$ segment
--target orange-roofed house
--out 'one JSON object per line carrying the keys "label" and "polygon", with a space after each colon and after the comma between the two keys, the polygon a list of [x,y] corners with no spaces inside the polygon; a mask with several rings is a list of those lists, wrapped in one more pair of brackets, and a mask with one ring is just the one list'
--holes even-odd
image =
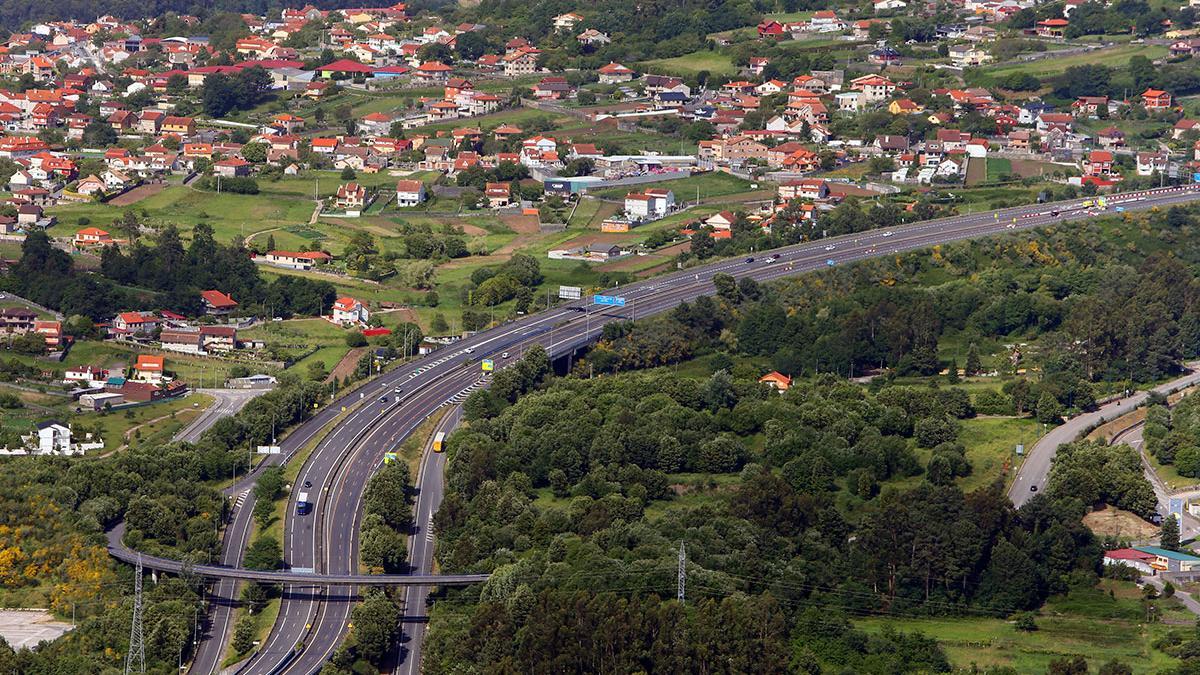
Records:
{"label": "orange-roofed house", "polygon": [[163,381],[165,367],[165,358],[157,355],[139,354],[133,368],[133,379],[139,381],[157,384]]}
{"label": "orange-roofed house", "polygon": [[1145,108],[1149,111],[1160,111],[1170,109],[1172,102],[1172,97],[1170,93],[1162,90],[1148,89],[1140,95]]}
{"label": "orange-roofed house", "polygon": [[1037,22],[1036,29],[1038,35],[1042,37],[1053,38],[1060,38],[1064,37],[1065,30],[1069,24],[1069,20],[1058,18],[1052,18]]}
{"label": "orange-roofed house", "polygon": [[78,231],[75,236],[74,241],[74,245],[81,248],[86,247],[105,246],[114,243],[110,233],[99,228],[93,227],[88,227]]}
{"label": "orange-roofed house", "polygon": [[293,269],[308,270],[317,265],[328,263],[332,260],[332,256],[322,251],[313,251],[297,252],[277,250],[271,250],[263,258],[267,264]]}
{"label": "orange-roofed house", "polygon": [[304,118],[288,113],[282,113],[274,116],[272,122],[273,126],[281,127],[288,134],[295,133],[303,129],[305,121]]}
{"label": "orange-roofed house", "polygon": [[61,346],[64,340],[61,321],[51,320],[38,320],[34,322],[34,331],[44,337],[46,346],[52,349]]}
{"label": "orange-roofed house", "polygon": [[1113,153],[1106,150],[1092,150],[1083,161],[1083,170],[1086,176],[1101,177],[1106,177],[1112,175],[1114,158]]}
{"label": "orange-roofed house", "polygon": [[445,83],[449,80],[449,76],[452,71],[452,67],[438,61],[429,61],[422,64],[412,72],[412,79],[415,81],[429,84],[434,83]]}
{"label": "orange-roofed house", "polygon": [[406,179],[397,181],[396,190],[397,207],[410,207],[420,205],[425,199],[425,192],[424,183],[419,180]]}
{"label": "orange-roofed house", "polygon": [[759,378],[759,382],[766,385],[782,394],[791,388],[792,378],[775,371],[773,371]]}
{"label": "orange-roofed house", "polygon": [[207,314],[216,315],[227,314],[231,312],[237,307],[238,303],[228,295],[218,290],[207,290],[201,292],[201,298],[205,306]]}
{"label": "orange-roofed house", "polygon": [[339,297],[333,305],[331,318],[333,322],[345,326],[351,325],[366,324],[369,320],[369,311],[365,303],[350,297]]}

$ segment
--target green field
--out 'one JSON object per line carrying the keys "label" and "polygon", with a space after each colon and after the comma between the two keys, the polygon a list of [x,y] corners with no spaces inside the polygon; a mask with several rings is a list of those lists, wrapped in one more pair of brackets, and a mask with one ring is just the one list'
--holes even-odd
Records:
{"label": "green field", "polygon": [[751,186],[750,182],[732,175],[720,172],[698,173],[684,178],[617,188],[589,191],[590,195],[601,198],[622,199],[631,191],[657,188],[673,190],[677,202],[694,202],[699,194],[701,201],[709,198],[727,196],[749,191]]}
{"label": "green field", "polygon": [[1026,62],[1014,62],[991,65],[980,69],[988,75],[997,78],[1018,72],[1025,72],[1038,77],[1056,75],[1065,71],[1072,66],[1087,65],[1104,65],[1112,67],[1124,67],[1131,56],[1140,55],[1153,60],[1165,56],[1168,52],[1167,47],[1159,45],[1141,44],[1139,45],[1125,45],[1066,56],[1047,58]]}
{"label": "green field", "polygon": [[737,68],[729,56],[720,52],[708,51],[697,51],[677,57],[645,61],[638,64],[648,72],[684,76],[694,75],[702,71],[707,71],[713,75],[733,75],[737,73]]}
{"label": "green field", "polygon": [[1021,442],[1028,451],[1042,434],[1042,425],[1032,418],[998,417],[983,417],[963,421],[959,440],[967,449],[966,455],[972,466],[972,475],[959,479],[959,486],[966,492],[985,486],[1002,477],[1005,472],[1005,460],[1011,463],[1016,460],[1015,445]]}
{"label": "green field", "polygon": [[1004,175],[1012,174],[1013,169],[1011,160],[1003,158],[987,158],[986,163],[986,181],[989,183],[999,182]]}

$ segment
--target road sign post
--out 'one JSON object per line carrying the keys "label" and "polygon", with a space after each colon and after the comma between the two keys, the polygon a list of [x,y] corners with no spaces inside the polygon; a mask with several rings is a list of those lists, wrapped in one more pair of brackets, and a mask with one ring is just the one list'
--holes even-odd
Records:
{"label": "road sign post", "polygon": [[582,296],[582,287],[566,286],[559,285],[558,298],[566,300],[579,300]]}
{"label": "road sign post", "polygon": [[483,372],[494,372],[494,361],[491,359],[484,359],[481,363],[481,367]]}

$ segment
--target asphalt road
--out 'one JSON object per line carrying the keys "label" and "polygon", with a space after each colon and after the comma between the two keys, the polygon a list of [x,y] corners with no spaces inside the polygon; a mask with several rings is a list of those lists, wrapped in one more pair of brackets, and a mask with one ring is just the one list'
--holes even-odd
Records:
{"label": "asphalt road", "polygon": [[[1148,392],[1144,391],[1104,405],[1096,411],[1079,415],[1048,431],[1033,447],[1019,469],[1008,494],[1014,505],[1019,508],[1045,487],[1049,471],[1059,445],[1073,442],[1088,429],[1126,414],[1134,410],[1146,400]],[[1163,394],[1200,382],[1200,371],[1196,371],[1156,387],[1151,390]]]}
{"label": "asphalt road", "polygon": [[[499,352],[525,349],[528,344],[543,344],[555,357],[593,340],[606,322],[652,315],[671,309],[683,301],[714,292],[712,277],[720,273],[766,281],[889,254],[1092,216],[1079,199],[1064,203],[1035,205],[929,221],[890,230],[876,230],[796,245],[758,254],[754,263],[740,258],[684,270],[610,291],[628,299],[627,307],[599,310],[578,300],[478,334],[404,368],[392,371],[364,388],[364,406],[341,424],[316,448],[300,472],[300,480],[311,482],[312,514],[296,517],[293,500],[285,527],[284,557],[289,567],[343,575],[357,573],[357,540],[363,486],[384,455],[441,405],[446,405],[479,380],[479,359],[490,357],[504,365]],[[241,673],[317,673],[342,638],[353,599],[353,590],[322,595],[312,588],[288,586],[278,620],[267,643]],[[1200,192],[1189,186],[1110,196],[1109,207],[1139,210],[1197,200]],[[320,414],[301,428],[307,430],[333,417]],[[1027,465],[1040,456],[1048,468],[1050,452],[1033,452]],[[393,387],[403,386],[403,405],[396,405]]]}
{"label": "asphalt road", "polygon": [[[416,482],[417,488],[417,498],[414,510],[414,528],[409,540],[409,563],[412,574],[431,574],[433,569],[434,535],[432,520],[444,496],[444,478],[446,463],[446,454],[432,452],[432,440],[426,443]],[[396,657],[397,666],[393,672],[404,675],[419,675],[423,641],[428,618],[427,605],[429,586],[410,586],[405,589],[403,631],[399,652]],[[461,406],[456,405],[443,417],[434,433],[443,432],[448,435],[459,423],[462,413]]]}
{"label": "asphalt road", "polygon": [[178,433],[173,440],[178,441],[196,442],[202,434],[214,425],[221,418],[235,414],[251,399],[270,390],[262,389],[197,389],[198,392],[212,396],[216,400],[190,424]]}

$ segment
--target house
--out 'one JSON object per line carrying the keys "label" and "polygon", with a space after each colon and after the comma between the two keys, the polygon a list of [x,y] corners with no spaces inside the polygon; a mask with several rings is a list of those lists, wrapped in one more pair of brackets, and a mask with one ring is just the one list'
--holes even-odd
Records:
{"label": "house", "polygon": [[777,40],[784,39],[788,34],[782,23],[772,20],[766,20],[757,25],[758,36],[762,39]]}
{"label": "house", "polygon": [[240,177],[248,176],[250,174],[251,164],[247,161],[239,157],[234,157],[223,159],[213,163],[213,170],[216,175],[227,178]]}
{"label": "house", "polygon": [[1172,104],[1172,95],[1166,91],[1149,88],[1141,94],[1143,104],[1147,111],[1161,111],[1170,109]]}
{"label": "house", "polygon": [[67,455],[72,454],[71,443],[71,432],[69,427],[58,421],[51,420],[37,424],[37,454],[44,455]]}
{"label": "house", "polygon": [[1194,131],[1200,131],[1200,121],[1191,119],[1183,118],[1178,121],[1173,127],[1172,132],[1172,139],[1179,139],[1189,132]]}
{"label": "house", "polygon": [[905,98],[895,100],[890,103],[887,110],[894,115],[907,115],[924,113],[925,107],[909,99]]}
{"label": "house", "polygon": [[1114,158],[1112,152],[1100,150],[1094,150],[1085,157],[1082,163],[1083,172],[1086,176],[1097,177],[1107,177],[1113,174],[1113,164]]}
{"label": "house", "polygon": [[793,379],[776,371],[773,371],[759,378],[759,383],[764,384],[781,394],[789,390]]}
{"label": "house", "polygon": [[444,84],[449,80],[449,76],[452,71],[452,67],[438,61],[429,61],[423,63],[412,72],[412,78],[414,82],[425,84]]}
{"label": "house", "polygon": [[78,383],[83,387],[100,386],[109,376],[109,370],[90,365],[83,366],[69,367],[64,374],[64,382],[69,383]]}
{"label": "house", "polygon": [[1124,548],[1106,551],[1102,561],[1105,566],[1123,565],[1152,576],[1156,571],[1153,565],[1157,559],[1157,555],[1130,548]]}
{"label": "house", "polygon": [[369,320],[369,312],[365,304],[351,297],[339,297],[332,306],[332,321],[344,326],[351,325],[366,324]]}
{"label": "house", "polygon": [[1110,126],[1097,132],[1097,141],[1102,148],[1111,149],[1125,146],[1125,133],[1115,126]]}
{"label": "house", "polygon": [[54,349],[62,345],[64,339],[61,322],[57,321],[49,321],[39,320],[34,322],[34,331],[44,336],[45,343],[48,348]]}
{"label": "house", "polygon": [[162,119],[161,132],[165,134],[174,134],[183,137],[188,137],[194,135],[196,127],[195,118],[182,116],[168,116]]}
{"label": "house", "polygon": [[620,64],[611,61],[610,63],[598,69],[599,82],[602,84],[616,84],[631,81],[635,75],[634,71]]}
{"label": "house", "polygon": [[948,51],[948,55],[951,61],[954,65],[962,68],[979,66],[991,60],[992,56],[975,45],[970,43],[962,44],[951,45]]}
{"label": "house", "polygon": [[1052,18],[1036,22],[1036,34],[1041,37],[1050,38],[1063,38],[1067,27],[1069,25],[1069,21],[1065,19],[1056,18]]}
{"label": "house", "polygon": [[857,78],[851,81],[851,85],[852,89],[862,92],[865,98],[865,103],[872,103],[885,100],[890,97],[896,88],[895,83],[885,77],[877,75],[869,75]]}
{"label": "house", "polygon": [[573,12],[569,12],[553,18],[553,25],[556,32],[570,32],[585,18]]}
{"label": "house", "polygon": [[137,336],[150,336],[160,325],[159,318],[148,312],[123,312],[114,317],[111,326],[114,333]]}
{"label": "house", "polygon": [[32,331],[38,318],[38,313],[23,307],[10,307],[8,308],[0,308],[0,332],[7,334],[23,334]]}
{"label": "house", "polygon": [[239,304],[228,295],[218,290],[205,290],[200,293],[202,301],[206,310],[206,314],[213,315],[219,315],[231,313]]}
{"label": "house", "polygon": [[815,32],[837,32],[845,29],[846,25],[832,10],[817,10],[810,18],[808,25],[808,29]]}
{"label": "house", "polygon": [[304,118],[288,113],[281,113],[276,115],[272,119],[272,125],[281,129],[287,134],[292,134],[297,132],[303,130],[305,121]]}
{"label": "house", "polygon": [[907,3],[902,0],[874,0],[873,7],[875,12],[886,12],[907,8]]}
{"label": "house", "polygon": [[104,181],[93,174],[79,180],[74,191],[78,194],[86,196],[92,196],[99,193],[103,193],[106,189],[106,185]]}
{"label": "house", "polygon": [[899,65],[902,61],[902,55],[896,48],[885,45],[871,51],[868,55],[868,61],[873,64],[885,66],[890,65]]}
{"label": "house", "polygon": [[782,184],[778,188],[777,193],[780,199],[786,202],[796,198],[814,200],[826,199],[829,195],[828,183],[822,179],[803,179],[805,180],[787,182]]}
{"label": "house", "polygon": [[592,28],[587,28],[576,36],[576,40],[582,45],[594,47],[612,43],[609,35]]}
{"label": "house", "polygon": [[1109,104],[1109,100],[1107,96],[1080,96],[1072,104],[1072,113],[1075,117],[1098,118],[1102,110],[1107,113]]}
{"label": "house", "polygon": [[509,77],[516,77],[535,73],[537,70],[537,63],[540,51],[532,48],[526,48],[507,54],[503,58],[503,62],[504,74]]}
{"label": "house", "polygon": [[719,231],[729,231],[736,220],[736,216],[732,212],[726,211],[722,211],[703,220],[703,224]]}
{"label": "house", "polygon": [[160,341],[162,349],[172,351],[196,354],[203,354],[204,352],[202,336],[198,330],[163,330],[160,335]]}
{"label": "house", "polygon": [[1180,572],[1191,572],[1200,570],[1200,557],[1187,553],[1169,550],[1152,546],[1137,546],[1133,548],[1142,553],[1154,556],[1154,560],[1150,562],[1150,566],[1157,571]]}
{"label": "house", "polygon": [[396,185],[396,195],[397,205],[401,207],[409,207],[416,206],[424,202],[426,197],[424,183],[419,180],[399,180]]}
{"label": "house", "polygon": [[488,202],[490,208],[500,208],[508,206],[511,200],[511,186],[507,183],[494,183],[488,182],[485,187],[485,196]]}
{"label": "house", "polygon": [[316,266],[327,263],[332,260],[332,255],[321,251],[293,252],[289,251],[274,250],[268,252],[263,258],[266,263],[275,266],[301,270],[309,270]]}
{"label": "house", "polygon": [[1136,169],[1137,175],[1142,176],[1149,176],[1155,173],[1163,174],[1167,172],[1169,165],[1169,154],[1165,151],[1159,152],[1137,152]]}
{"label": "house", "polygon": [[205,353],[220,352],[227,352],[235,350],[238,344],[236,327],[230,326],[204,325],[200,327],[200,334],[202,341],[202,347]]}
{"label": "house", "polygon": [[114,243],[110,233],[99,228],[93,227],[87,227],[77,232],[74,239],[74,245],[79,248],[108,245]]}
{"label": "house", "polygon": [[157,384],[162,382],[164,377],[165,363],[164,357],[156,355],[142,354],[138,354],[133,370],[133,379],[137,381]]}
{"label": "house", "polygon": [[349,212],[360,211],[365,206],[367,193],[366,188],[356,182],[351,182],[339,186],[334,201],[334,205],[339,208]]}
{"label": "house", "polygon": [[656,191],[660,194],[636,193],[630,193],[626,195],[624,202],[624,211],[630,218],[640,221],[656,219],[665,216],[669,208],[666,196],[670,195],[673,204],[673,194],[669,191]]}

